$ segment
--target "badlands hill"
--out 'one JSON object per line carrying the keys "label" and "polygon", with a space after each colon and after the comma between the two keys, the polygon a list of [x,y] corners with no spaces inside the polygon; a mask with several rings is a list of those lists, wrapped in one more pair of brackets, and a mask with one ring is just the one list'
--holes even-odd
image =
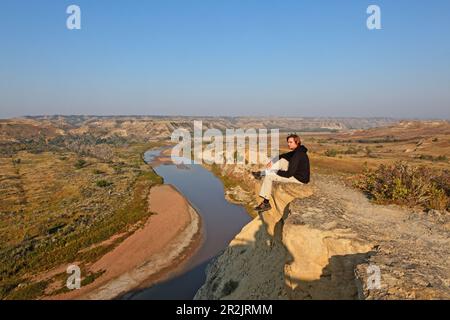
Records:
{"label": "badlands hill", "polygon": [[[259,298],[304,299],[335,298],[395,299],[404,298],[449,298],[449,217],[447,211],[430,210],[374,204],[360,192],[342,184],[342,176],[351,182],[353,174],[360,173],[365,165],[371,168],[401,160],[411,165],[423,165],[429,168],[448,171],[450,154],[450,125],[448,121],[408,121],[396,122],[392,119],[330,118],[310,118],[146,117],[50,116],[0,120],[0,186],[0,299],[33,299],[63,294],[65,271],[57,269],[60,265],[80,259],[88,284],[103,276],[98,272],[86,273],[93,261],[97,261],[130,236],[152,215],[145,200],[151,189],[163,182],[142,159],[142,151],[168,143],[173,129],[182,128],[192,129],[193,120],[202,120],[204,128],[281,128],[280,146],[284,145],[286,132],[302,130],[302,139],[309,149],[313,172],[311,185],[303,190],[280,185],[274,189],[274,210],[257,217],[238,234],[227,249],[210,265],[207,281],[196,296],[200,299]],[[218,166],[209,168],[224,180],[227,198],[250,208],[255,205],[258,186],[249,174],[251,166]],[[368,285],[375,269],[381,272],[380,287],[375,290]],[[448,177],[442,175],[441,183],[446,189],[447,194],[439,204],[448,206]],[[51,270],[58,271],[51,281],[44,277]]]}
{"label": "badlands hill", "polygon": [[219,129],[232,128],[277,128],[283,131],[294,130],[307,130],[318,131],[354,129],[360,129],[384,126],[397,121],[389,118],[288,118],[274,117],[268,118],[234,117],[180,117],[122,116],[38,116],[0,120],[0,141],[17,141],[21,139],[35,139],[41,136],[50,139],[60,135],[74,135],[91,134],[105,138],[114,136],[147,139],[167,139],[176,128],[192,128],[194,120],[202,120],[205,128],[215,128]]}

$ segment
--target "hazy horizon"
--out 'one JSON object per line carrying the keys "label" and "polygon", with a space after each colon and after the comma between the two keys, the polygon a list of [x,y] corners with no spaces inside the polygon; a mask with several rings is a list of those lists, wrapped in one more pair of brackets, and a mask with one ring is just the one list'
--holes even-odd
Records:
{"label": "hazy horizon", "polygon": [[[294,117],[339,117],[419,119],[450,119],[450,2],[445,0],[387,1],[352,0],[341,2],[288,0],[238,1],[173,0],[140,2],[112,1],[43,1],[4,0],[0,13],[0,34],[3,41],[0,53],[0,119],[38,115],[96,114],[101,115],[229,116]],[[369,30],[366,25],[367,6],[377,4],[381,10],[382,30]],[[81,30],[68,30],[66,7],[76,3],[81,9]]]}
{"label": "hazy horizon", "polygon": [[301,119],[317,118],[324,119],[386,119],[402,121],[402,120],[432,121],[450,121],[450,118],[436,118],[428,117],[430,118],[418,117],[396,117],[374,116],[299,116],[279,116],[275,115],[263,116],[253,116],[217,115],[185,115],[175,114],[171,115],[157,114],[38,114],[34,115],[22,115],[0,118],[0,120],[27,118],[64,117],[99,117],[103,118],[114,117],[162,117],[160,118],[169,117],[199,118],[201,121],[201,118],[259,118],[263,119],[272,118],[276,118],[280,119],[284,118]]}

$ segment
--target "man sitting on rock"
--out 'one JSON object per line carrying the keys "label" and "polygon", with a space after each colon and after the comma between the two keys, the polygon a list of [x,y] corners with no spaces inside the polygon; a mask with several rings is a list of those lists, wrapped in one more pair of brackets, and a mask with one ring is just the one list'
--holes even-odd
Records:
{"label": "man sitting on rock", "polygon": [[310,168],[309,159],[307,153],[308,149],[301,144],[300,137],[296,134],[290,134],[287,138],[288,147],[291,151],[280,156],[278,161],[273,164],[271,160],[267,165],[267,170],[262,171],[252,172],[253,176],[257,179],[263,178],[263,182],[261,188],[260,195],[264,200],[259,206],[255,207],[255,210],[262,212],[270,210],[271,208],[269,201],[272,191],[272,185],[274,181],[289,183],[308,184],[310,177]]}

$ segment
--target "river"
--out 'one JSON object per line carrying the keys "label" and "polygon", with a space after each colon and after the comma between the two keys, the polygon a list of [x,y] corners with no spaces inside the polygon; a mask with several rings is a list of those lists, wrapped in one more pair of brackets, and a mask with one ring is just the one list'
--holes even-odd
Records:
{"label": "river", "polygon": [[[230,203],[224,198],[224,188],[221,181],[209,171],[197,164],[178,166],[171,164],[162,164],[154,168],[155,172],[164,179],[164,183],[173,185],[186,197],[201,216],[203,231],[203,243],[196,253],[192,256],[179,273],[170,279],[139,291],[135,291],[124,295],[122,299],[148,299],[152,300],[165,299],[192,299],[197,291],[206,280],[206,268],[211,259],[220,254],[234,237],[251,219],[244,207]],[[149,163],[160,154],[161,150],[151,150],[144,154],[145,163]]]}

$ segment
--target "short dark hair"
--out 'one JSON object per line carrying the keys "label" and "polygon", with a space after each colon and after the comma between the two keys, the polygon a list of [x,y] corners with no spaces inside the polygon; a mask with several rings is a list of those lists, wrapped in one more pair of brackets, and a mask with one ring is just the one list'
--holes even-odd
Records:
{"label": "short dark hair", "polygon": [[299,136],[297,134],[293,133],[291,135],[290,133],[287,137],[286,141],[287,141],[291,138],[293,138],[297,145],[300,145],[301,144],[301,140]]}

